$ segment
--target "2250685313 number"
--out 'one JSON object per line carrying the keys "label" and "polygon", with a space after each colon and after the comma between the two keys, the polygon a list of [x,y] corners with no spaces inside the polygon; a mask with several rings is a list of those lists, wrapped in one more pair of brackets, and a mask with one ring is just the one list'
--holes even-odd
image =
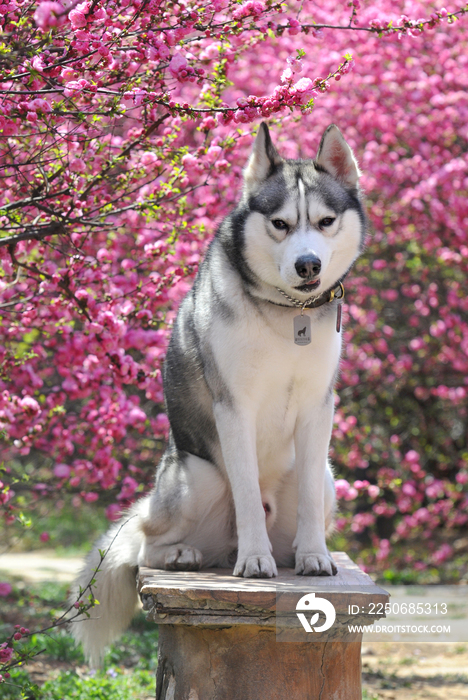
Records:
{"label": "2250685313 number", "polygon": [[351,614],[365,613],[371,615],[381,615],[385,614],[402,615],[446,615],[448,611],[446,603],[429,603],[431,602],[419,603],[395,602],[393,603],[371,603],[366,607],[362,607],[358,605],[348,605],[348,613]]}

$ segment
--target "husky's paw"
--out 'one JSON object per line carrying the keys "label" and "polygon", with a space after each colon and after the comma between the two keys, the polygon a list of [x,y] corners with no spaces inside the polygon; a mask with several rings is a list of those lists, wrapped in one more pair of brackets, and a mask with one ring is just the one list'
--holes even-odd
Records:
{"label": "husky's paw", "polygon": [[193,547],[183,544],[178,544],[169,548],[165,556],[165,570],[192,571],[200,570],[202,563],[202,555],[200,551]]}
{"label": "husky's paw", "polygon": [[329,576],[337,574],[337,568],[330,554],[314,553],[296,553],[296,562],[295,573],[299,575],[318,576]]}
{"label": "husky's paw", "polygon": [[233,575],[238,576],[242,576],[248,578],[269,578],[277,576],[277,568],[274,558],[270,555],[256,555],[243,558],[239,558],[234,569]]}

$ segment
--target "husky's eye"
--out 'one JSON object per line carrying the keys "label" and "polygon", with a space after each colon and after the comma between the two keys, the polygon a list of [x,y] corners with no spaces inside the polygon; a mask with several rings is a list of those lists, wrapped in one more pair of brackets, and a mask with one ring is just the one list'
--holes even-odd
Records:
{"label": "husky's eye", "polygon": [[288,230],[289,227],[287,223],[282,220],[278,219],[276,219],[271,222],[276,229],[281,230]]}
{"label": "husky's eye", "polygon": [[319,221],[319,227],[321,228],[325,228],[330,226],[334,223],[335,219],[334,217],[325,217]]}

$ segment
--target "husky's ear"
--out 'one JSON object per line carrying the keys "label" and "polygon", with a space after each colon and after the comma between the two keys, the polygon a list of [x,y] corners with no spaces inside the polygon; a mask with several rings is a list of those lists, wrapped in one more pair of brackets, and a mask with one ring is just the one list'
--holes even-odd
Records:
{"label": "husky's ear", "polygon": [[254,142],[252,152],[244,172],[244,181],[246,189],[249,190],[264,181],[268,176],[283,160],[278,153],[272,142],[267,124],[263,122],[260,125],[256,138]]}
{"label": "husky's ear", "polygon": [[357,187],[358,180],[361,174],[356,160],[352,151],[337,126],[333,124],[326,129],[323,135],[315,162],[322,167],[348,187]]}

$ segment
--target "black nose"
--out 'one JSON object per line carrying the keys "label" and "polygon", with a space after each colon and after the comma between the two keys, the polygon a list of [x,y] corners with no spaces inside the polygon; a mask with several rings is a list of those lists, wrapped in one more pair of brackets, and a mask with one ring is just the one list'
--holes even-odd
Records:
{"label": "black nose", "polygon": [[298,275],[302,278],[306,279],[310,279],[320,274],[321,268],[321,262],[319,258],[314,255],[306,255],[297,259],[295,266]]}

